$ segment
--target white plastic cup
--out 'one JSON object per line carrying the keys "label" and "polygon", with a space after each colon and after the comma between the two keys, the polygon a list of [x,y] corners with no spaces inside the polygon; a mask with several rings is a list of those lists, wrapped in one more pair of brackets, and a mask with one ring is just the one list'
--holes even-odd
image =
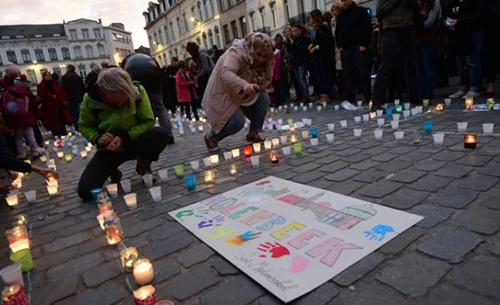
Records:
{"label": "white plastic cup", "polygon": [[124,179],[120,181],[121,189],[122,187],[123,192],[128,193],[130,193],[131,189],[131,180],[129,179]]}
{"label": "white plastic cup", "polygon": [[494,125],[496,124],[493,123],[486,123],[482,124],[483,129],[483,133],[486,134],[492,134],[494,129]]}
{"label": "white plastic cup", "polygon": [[375,139],[379,140],[382,139],[383,133],[383,129],[375,129],[374,131],[374,135]]}
{"label": "white plastic cup", "polygon": [[289,156],[291,153],[291,146],[285,146],[287,147],[282,147],[282,151],[284,156]]}
{"label": "white plastic cup", "polygon": [[146,174],[142,176],[144,184],[145,184],[147,188],[152,187],[153,183],[153,178],[152,174],[148,174],[150,173]]}
{"label": "white plastic cup", "polygon": [[383,110],[376,110],[377,117],[382,117],[383,115]]}
{"label": "white plastic cup", "polygon": [[362,118],[363,120],[363,122],[369,122],[370,119],[369,114],[363,114]]}
{"label": "white plastic cup", "polygon": [[274,138],[270,141],[272,142],[272,146],[275,148],[279,147],[280,143],[280,139],[278,138]]}
{"label": "white plastic cup", "polygon": [[448,108],[451,104],[452,99],[450,98],[446,98],[445,100],[445,104]]}
{"label": "white plastic cup", "polygon": [[1,270],[0,271],[0,276],[5,283],[5,284],[10,285],[18,284],[24,286],[24,282],[22,272],[22,268],[20,264],[13,264],[5,267]]}
{"label": "white plastic cup", "polygon": [[411,108],[411,103],[405,103],[404,106],[405,111],[406,110],[410,110]]}
{"label": "white plastic cup", "polygon": [[137,208],[137,200],[136,193],[131,193],[124,195],[123,198],[129,210],[132,210]]}
{"label": "white plastic cup", "polygon": [[317,110],[319,113],[322,109],[322,106],[317,105],[319,106],[317,106]]}
{"label": "white plastic cup", "polygon": [[288,141],[288,136],[284,135],[280,136],[280,139],[281,145],[286,145]]}
{"label": "white plastic cup", "polygon": [[261,143],[253,143],[253,152],[256,153],[260,153],[261,151]]}
{"label": "white plastic cup", "polygon": [[362,129],[357,128],[355,129],[354,130],[354,136],[357,137],[361,137],[362,133]]}
{"label": "white plastic cup", "polygon": [[168,179],[168,170],[167,168],[163,168],[158,171],[158,175],[160,179],[162,182],[166,182]]}
{"label": "white plastic cup", "polygon": [[396,106],[400,104],[400,100],[399,99],[395,99],[394,102],[394,103]]}
{"label": "white plastic cup", "polygon": [[270,150],[272,147],[272,141],[270,140],[265,140],[264,142],[264,146],[265,150]]}
{"label": "white plastic cup", "polygon": [[465,132],[467,129],[468,123],[466,122],[457,122],[457,126],[458,132]]}
{"label": "white plastic cup", "polygon": [[310,141],[311,146],[317,146],[319,142],[318,138],[311,138]]}
{"label": "white plastic cup", "polygon": [[150,193],[154,202],[159,202],[161,200],[162,196],[161,190],[161,186],[154,186],[156,187],[151,187],[149,190]]}
{"label": "white plastic cup", "polygon": [[334,141],[334,134],[332,133],[328,133],[330,134],[326,134],[327,143],[332,144]]}
{"label": "white plastic cup", "polygon": [[304,130],[303,132],[302,130],[302,138],[304,139],[308,139],[309,137],[309,132],[308,130]]}
{"label": "white plastic cup", "polygon": [[392,122],[391,120],[391,128],[394,129],[398,129],[399,127],[399,121],[397,121],[393,120]]}
{"label": "white plastic cup", "polygon": [[363,101],[357,101],[357,105],[358,107],[362,107],[363,103]]}
{"label": "white plastic cup", "polygon": [[409,110],[404,110],[403,113],[403,115],[405,119],[410,117],[411,115],[411,111]]}
{"label": "white plastic cup", "polygon": [[260,160],[260,156],[258,155],[254,155],[250,157],[251,164],[253,168],[258,168],[259,166]]}
{"label": "white plastic cup", "polygon": [[400,114],[399,113],[395,113],[394,115],[393,113],[393,120],[395,121],[399,121],[400,117]]}
{"label": "white plastic cup", "polygon": [[203,161],[205,168],[208,168],[212,166],[212,162],[210,157],[207,157],[203,159]]}
{"label": "white plastic cup", "polygon": [[415,116],[419,114],[417,113],[419,113],[417,108],[414,108],[410,110],[411,112],[411,116]]}
{"label": "white plastic cup", "polygon": [[440,145],[444,143],[444,133],[434,133],[433,136],[433,140],[434,144]]}
{"label": "white plastic cup", "polygon": [[334,105],[334,110],[337,111],[341,108],[340,107],[337,103],[337,105]]}
{"label": "white plastic cup", "polygon": [[361,116],[355,116],[354,119],[355,124],[356,123],[360,123],[361,121]]}
{"label": "white plastic cup", "polygon": [[347,120],[341,120],[340,122],[341,128],[346,128],[347,126]]}
{"label": "white plastic cup", "polygon": [[198,172],[200,169],[200,164],[198,160],[192,160],[194,161],[190,161],[190,165],[192,169],[194,172]]}
{"label": "white plastic cup", "polygon": [[328,125],[327,123],[328,131],[333,132],[335,127],[335,124],[333,123],[329,123]]}
{"label": "white plastic cup", "polygon": [[225,161],[229,161],[232,160],[232,155],[231,151],[227,151],[223,153]]}
{"label": "white plastic cup", "polygon": [[395,131],[394,134],[396,140],[402,140],[404,137],[404,131]]}
{"label": "white plastic cup", "polygon": [[112,199],[113,198],[117,198],[118,194],[118,185],[115,183],[110,184],[106,185],[106,188],[108,192]]}
{"label": "white plastic cup", "polygon": [[385,123],[385,119],[383,118],[378,118],[377,120],[377,124],[379,128],[383,127]]}
{"label": "white plastic cup", "polygon": [[36,190],[30,190],[32,191],[28,191],[24,193],[26,198],[29,203],[35,202],[36,200]]}

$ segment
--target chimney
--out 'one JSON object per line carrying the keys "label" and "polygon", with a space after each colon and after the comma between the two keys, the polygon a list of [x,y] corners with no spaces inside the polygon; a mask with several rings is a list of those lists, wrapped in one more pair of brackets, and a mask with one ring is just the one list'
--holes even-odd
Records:
{"label": "chimney", "polygon": [[102,24],[102,21],[100,17],[98,20],[99,24]]}

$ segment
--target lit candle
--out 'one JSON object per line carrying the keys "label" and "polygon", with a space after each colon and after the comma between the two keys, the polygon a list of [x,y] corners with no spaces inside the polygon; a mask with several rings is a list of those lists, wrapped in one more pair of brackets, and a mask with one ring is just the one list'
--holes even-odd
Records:
{"label": "lit candle", "polygon": [[119,226],[115,225],[116,224],[107,225],[105,219],[105,229],[107,241],[109,245],[114,245],[119,244],[122,240],[121,234]]}
{"label": "lit candle", "polygon": [[238,149],[233,149],[231,152],[233,158],[235,158],[235,159],[239,157],[240,155],[240,150]]}
{"label": "lit candle", "polygon": [[12,228],[6,231],[6,236],[9,246],[9,247],[13,253],[17,252],[24,249],[28,249],[30,248],[30,244],[28,232],[26,226],[22,225],[20,225]]}
{"label": "lit candle", "polygon": [[86,146],[85,149],[86,152],[90,152],[92,148],[91,146]]}
{"label": "lit candle", "polygon": [[370,111],[369,116],[371,120],[375,120],[377,116],[376,113],[377,112],[371,112]]}
{"label": "lit candle", "polygon": [[14,223],[15,226],[23,226],[27,225],[28,221],[27,217],[23,214],[19,214],[14,217],[15,220]]}
{"label": "lit candle", "polygon": [[218,166],[219,160],[219,155],[211,155],[210,158],[212,165],[216,166],[217,164]]}
{"label": "lit candle", "polygon": [[244,146],[243,151],[244,149],[244,154],[245,158],[251,157],[252,153],[252,146],[248,145],[246,146]]}
{"label": "lit candle", "polygon": [[203,125],[199,125],[198,129],[200,133],[203,132],[203,128],[204,130]]}
{"label": "lit candle", "polygon": [[14,206],[18,205],[18,195],[16,194],[11,194],[13,195],[8,195],[6,198],[7,204],[10,206]]}
{"label": "lit candle", "polygon": [[277,163],[279,162],[279,155],[277,151],[274,150],[270,152],[270,158],[271,162],[276,164]]}
{"label": "lit candle", "polygon": [[477,138],[476,134],[468,134],[464,135],[464,148],[472,149],[476,148],[477,144]]}
{"label": "lit candle", "polygon": [[52,196],[57,194],[58,192],[58,185],[56,184],[48,184],[47,187],[48,194]]}
{"label": "lit candle", "polygon": [[82,150],[84,151],[80,151],[80,155],[82,159],[85,159],[86,158],[88,153],[86,152],[88,151]]}
{"label": "lit candle", "polygon": [[47,162],[48,159],[46,155],[41,155],[39,158],[40,161],[43,162]]}
{"label": "lit candle", "polygon": [[29,301],[24,289],[22,285],[18,284],[15,284],[4,288],[2,292],[2,300],[4,305],[29,305]]}
{"label": "lit candle", "polygon": [[272,142],[272,147],[276,148],[277,147],[279,146],[280,142],[279,138],[274,138],[270,141]]}
{"label": "lit candle", "polygon": [[106,188],[109,194],[112,198],[116,198],[118,194],[118,185],[115,183],[110,184],[106,185]]}
{"label": "lit candle", "polygon": [[466,97],[465,102],[465,109],[469,111],[472,111],[474,107],[474,101],[473,97]]}
{"label": "lit candle", "polygon": [[133,209],[137,208],[137,202],[136,193],[130,193],[128,194],[123,196],[123,198],[126,204],[129,209],[129,210],[133,210]]}
{"label": "lit candle", "polygon": [[64,157],[64,152],[62,151],[58,151],[57,153],[57,157],[61,159],[62,158]]}
{"label": "lit candle", "polygon": [[128,272],[132,272],[134,263],[139,259],[139,255],[137,249],[134,247],[129,247],[125,249],[123,249],[120,253],[121,259],[121,263],[124,270]]}
{"label": "lit candle", "polygon": [[436,111],[440,112],[444,110],[444,108],[443,104],[437,104],[435,108]]}
{"label": "lit candle", "polygon": [[150,305],[157,304],[158,301],[154,293],[155,293],[155,288],[151,285],[146,285],[148,286],[143,286],[134,291],[133,293],[136,305]]}
{"label": "lit candle", "polygon": [[214,179],[215,179],[215,175],[213,171],[211,170],[206,170],[204,174],[204,177],[205,183],[213,183]]}
{"label": "lit candle", "polygon": [[253,145],[253,149],[255,153],[260,153],[261,149],[261,143],[254,143]]}
{"label": "lit candle", "polygon": [[264,141],[264,147],[266,150],[270,150],[272,147],[272,141],[268,140]]}
{"label": "lit candle", "polygon": [[230,174],[232,175],[236,175],[237,173],[237,165],[233,163],[233,164],[230,165]]}
{"label": "lit candle", "polygon": [[145,285],[148,284],[153,281],[154,277],[154,271],[153,266],[149,260],[144,258],[136,261],[133,265],[133,275],[135,280],[137,284],[141,285]]}
{"label": "lit candle", "polygon": [[72,160],[72,154],[70,153],[66,153],[65,155],[65,159],[67,162],[71,162]]}
{"label": "lit candle", "polygon": [[295,134],[292,134],[290,137],[290,142],[293,143],[297,142],[297,138]]}
{"label": "lit candle", "polygon": [[110,200],[102,200],[98,205],[99,214],[104,214],[108,212],[113,212],[113,209],[112,204]]}

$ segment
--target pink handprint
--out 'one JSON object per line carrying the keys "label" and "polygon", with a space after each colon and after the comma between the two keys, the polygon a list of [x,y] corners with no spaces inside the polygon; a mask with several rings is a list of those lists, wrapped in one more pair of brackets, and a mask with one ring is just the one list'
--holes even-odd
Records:
{"label": "pink handprint", "polygon": [[290,269],[286,271],[293,273],[300,273],[305,269],[306,269],[309,264],[310,261],[305,258],[304,257],[299,255],[299,256],[294,257],[292,261],[292,265]]}

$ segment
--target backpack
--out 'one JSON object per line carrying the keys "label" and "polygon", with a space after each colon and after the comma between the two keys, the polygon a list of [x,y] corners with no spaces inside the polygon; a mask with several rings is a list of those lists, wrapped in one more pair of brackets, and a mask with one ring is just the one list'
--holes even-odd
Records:
{"label": "backpack", "polygon": [[4,114],[14,116],[18,116],[27,114],[29,110],[29,99],[26,95],[16,91],[16,90],[11,88],[7,88],[4,92],[1,99],[1,109]]}

